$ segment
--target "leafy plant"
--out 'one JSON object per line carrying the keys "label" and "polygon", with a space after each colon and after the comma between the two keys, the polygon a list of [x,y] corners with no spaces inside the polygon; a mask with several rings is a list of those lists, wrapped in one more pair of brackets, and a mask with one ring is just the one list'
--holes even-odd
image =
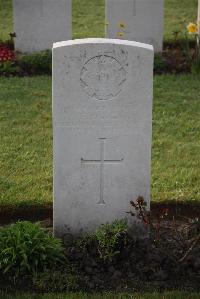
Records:
{"label": "leafy plant", "polygon": [[95,234],[88,234],[81,236],[76,240],[75,245],[78,248],[85,254],[87,254],[87,252],[89,252],[91,248],[94,249],[97,245],[97,239]]}
{"label": "leafy plant", "polygon": [[103,260],[107,260],[112,261],[114,257],[120,254],[120,250],[124,247],[126,243],[127,229],[127,224],[125,220],[116,220],[112,223],[102,224],[97,230],[95,234],[96,238],[98,242],[98,249],[100,256]]}
{"label": "leafy plant", "polygon": [[44,271],[58,263],[63,261],[64,257],[63,251],[60,240],[53,238],[46,229],[41,228],[39,223],[34,224],[30,222],[18,222],[15,224],[0,229],[0,271],[4,274],[11,274],[12,277],[16,278],[20,275],[25,274],[30,274],[39,271]]}
{"label": "leafy plant", "polygon": [[154,71],[156,74],[160,74],[164,73],[168,70],[168,66],[166,58],[159,54],[157,54],[156,56],[155,54],[154,61]]}
{"label": "leafy plant", "polygon": [[5,61],[7,62],[0,63],[0,75],[7,76],[13,75],[17,74],[20,70],[19,68],[14,62],[10,61]]}
{"label": "leafy plant", "polygon": [[[195,73],[200,73],[200,41],[199,28],[200,24],[193,23],[189,23],[187,27],[187,32],[185,32],[185,41],[181,44],[183,45],[184,53],[188,62],[190,63],[192,72]],[[195,48],[194,50],[190,49],[190,43],[189,39],[188,34],[192,36],[194,38]]]}
{"label": "leafy plant", "polygon": [[28,54],[19,56],[19,62],[18,60],[19,65],[23,71],[29,74],[51,74],[51,64],[52,60],[51,51],[47,50],[48,51],[44,51],[27,55]]}
{"label": "leafy plant", "polygon": [[10,75],[14,74],[18,71],[18,67],[15,65],[16,57],[17,59],[15,52],[11,49],[6,44],[0,43],[0,75]]}
{"label": "leafy plant", "polygon": [[33,284],[34,288],[38,291],[53,292],[74,291],[78,289],[79,287],[79,278],[77,274],[72,267],[70,267],[65,264],[65,269],[59,269],[48,270],[44,272],[34,275],[33,280]]}

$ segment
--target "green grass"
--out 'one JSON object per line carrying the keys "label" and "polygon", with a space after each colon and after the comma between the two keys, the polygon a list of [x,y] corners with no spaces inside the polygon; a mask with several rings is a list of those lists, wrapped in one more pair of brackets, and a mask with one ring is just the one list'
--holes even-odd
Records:
{"label": "green grass", "polygon": [[[0,158],[0,205],[34,205],[52,203],[52,139],[51,116],[51,77],[10,78],[0,78]],[[169,75],[155,76],[154,87],[153,141],[152,162],[152,197],[154,201],[165,201],[176,200],[193,202],[200,200],[199,184],[200,180],[200,107],[200,77],[188,75],[173,76]]]}
{"label": "green grass", "polygon": [[104,30],[105,23],[105,19],[104,0],[73,0],[73,37],[74,39],[78,38],[95,37],[104,37],[105,33],[105,28]]}
{"label": "green grass", "polygon": [[0,40],[8,40],[9,38],[9,33],[12,32],[13,32],[12,13],[12,0],[0,0]]}
{"label": "green grass", "polygon": [[51,81],[50,77],[38,77],[36,78],[14,78],[10,79],[0,78],[0,127],[0,135],[1,142],[0,153],[0,191],[0,204],[12,203],[35,204],[51,202],[52,184],[52,139],[51,116]]}
{"label": "green grass", "polygon": [[168,75],[164,76],[156,76],[154,83],[154,102],[153,125],[153,140],[152,163],[152,196],[155,201],[171,200],[190,201],[200,200],[200,191],[199,187],[200,181],[200,117],[200,76],[184,75],[177,76]]}
{"label": "green grass", "polygon": [[20,295],[15,295],[17,296],[11,295],[0,295],[0,299],[199,299],[199,294],[197,293],[181,292],[170,292],[160,293],[154,292],[156,293],[149,293],[129,295],[105,294],[106,295],[90,294],[83,294],[79,293],[71,294],[61,294],[57,295],[53,294],[47,294],[41,295],[37,294],[33,295],[28,294]]}
{"label": "green grass", "polygon": [[186,27],[189,22],[196,22],[197,18],[197,14],[198,0],[165,0],[164,23],[164,38],[165,40],[169,40],[173,39],[173,32],[176,31],[180,31],[182,32],[186,30]]}
{"label": "green grass", "polygon": [[[104,37],[104,22],[105,24],[104,15],[104,0],[73,0],[73,38],[96,37]],[[173,31],[181,30],[185,30],[186,24],[190,21],[196,21],[197,15],[197,4],[198,0],[165,0],[165,9],[164,32],[164,36],[165,40],[172,39],[173,37],[172,35]],[[0,0],[0,39],[6,40],[9,37],[8,34],[13,31],[12,26],[12,0]]]}

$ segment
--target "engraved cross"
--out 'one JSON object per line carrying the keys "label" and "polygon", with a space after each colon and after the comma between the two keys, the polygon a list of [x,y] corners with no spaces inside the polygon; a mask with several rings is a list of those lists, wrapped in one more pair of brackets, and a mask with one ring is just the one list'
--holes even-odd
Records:
{"label": "engraved cross", "polygon": [[84,164],[95,164],[99,165],[100,169],[100,198],[97,204],[105,204],[104,197],[104,165],[107,164],[117,164],[122,162],[123,160],[123,158],[119,160],[111,160],[105,159],[105,142],[106,138],[99,138],[100,142],[100,159],[94,160],[88,160],[81,158],[81,163]]}

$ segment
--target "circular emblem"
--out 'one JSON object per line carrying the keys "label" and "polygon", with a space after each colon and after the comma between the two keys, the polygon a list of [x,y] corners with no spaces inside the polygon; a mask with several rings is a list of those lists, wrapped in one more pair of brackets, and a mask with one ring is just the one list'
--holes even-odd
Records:
{"label": "circular emblem", "polygon": [[92,97],[98,100],[108,100],[113,98],[117,96],[121,91],[124,84],[126,80],[126,71],[119,61],[114,58],[110,56],[102,55],[94,57],[87,61],[84,65],[81,71],[80,77],[81,85],[87,94]]}

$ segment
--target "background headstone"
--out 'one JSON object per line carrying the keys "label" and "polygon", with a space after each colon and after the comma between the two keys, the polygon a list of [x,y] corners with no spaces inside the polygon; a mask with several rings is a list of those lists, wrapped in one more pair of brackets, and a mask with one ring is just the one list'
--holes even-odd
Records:
{"label": "background headstone", "polygon": [[153,62],[153,50],[152,46],[134,42],[108,39],[87,39],[63,42],[54,44],[53,53],[53,116],[54,138],[54,231],[56,235],[61,236],[68,232],[75,233],[94,230],[100,223],[110,222],[118,218],[131,217],[126,213],[130,208],[130,201],[136,199],[140,194],[150,206],[150,172],[151,150],[152,100]]}
{"label": "background headstone", "polygon": [[57,1],[53,0],[13,0],[14,26],[14,31],[17,36],[15,40],[15,49],[20,51],[29,53],[42,50],[51,49],[53,45],[53,42],[61,41],[71,39],[71,0],[61,0]]}
{"label": "background headstone", "polygon": [[130,40],[147,43],[153,45],[156,52],[162,51],[163,35],[163,20],[164,0],[106,0],[106,37],[111,38],[117,38],[119,37],[123,39]]}

